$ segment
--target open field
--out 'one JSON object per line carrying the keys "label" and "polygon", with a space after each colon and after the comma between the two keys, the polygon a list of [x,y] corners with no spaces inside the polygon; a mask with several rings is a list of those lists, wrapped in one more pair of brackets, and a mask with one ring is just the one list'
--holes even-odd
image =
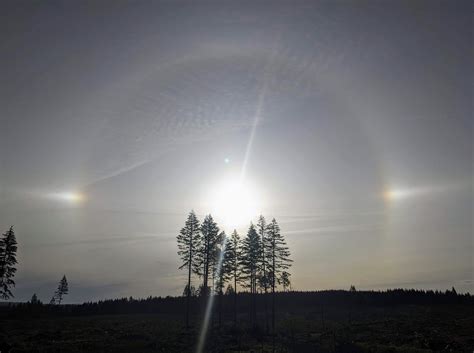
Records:
{"label": "open field", "polygon": [[[373,353],[384,352],[417,353],[440,352],[472,352],[474,348],[474,306],[464,305],[401,305],[386,307],[346,307],[333,305],[315,309],[279,312],[277,321],[276,352],[369,352]],[[28,352],[193,352],[199,335],[198,318],[194,317],[194,328],[187,330],[183,327],[181,315],[159,314],[130,314],[126,315],[94,315],[17,318],[5,318],[0,321],[0,351]],[[264,332],[264,319],[259,313],[259,329],[249,328],[247,314],[239,314],[239,325],[235,328],[230,318],[226,318],[219,328],[217,317],[213,319],[207,340],[206,352],[272,352],[272,336]]]}

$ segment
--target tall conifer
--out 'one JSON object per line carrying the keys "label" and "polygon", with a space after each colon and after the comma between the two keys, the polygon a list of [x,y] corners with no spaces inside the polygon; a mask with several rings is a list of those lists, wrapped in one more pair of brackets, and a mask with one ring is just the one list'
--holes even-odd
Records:
{"label": "tall conifer", "polygon": [[17,263],[16,256],[17,248],[17,244],[14,231],[12,226],[5,232],[0,240],[0,298],[7,300],[8,299],[13,296],[13,295],[10,289],[16,285],[13,279],[15,274],[17,270],[15,266]]}
{"label": "tall conifer", "polygon": [[179,269],[187,268],[188,275],[187,284],[185,288],[186,292],[186,326],[189,327],[189,311],[191,292],[191,278],[192,274],[197,268],[196,255],[200,246],[200,229],[199,222],[193,210],[189,214],[184,226],[181,230],[177,237],[178,247],[178,254],[181,260],[181,265]]}
{"label": "tall conifer", "polygon": [[202,223],[200,228],[201,232],[201,237],[200,246],[196,258],[197,270],[199,275],[203,277],[202,295],[209,295],[209,279],[211,279],[218,254],[218,247],[220,238],[219,235],[219,229],[216,223],[213,219],[211,215],[207,215]]}
{"label": "tall conifer", "polygon": [[257,312],[256,305],[257,281],[260,265],[262,248],[260,238],[252,222],[247,233],[247,234],[242,243],[242,273],[245,280],[245,286],[250,289],[253,304],[252,317],[253,324],[256,325],[256,321],[257,317],[256,312]]}
{"label": "tall conifer", "polygon": [[287,246],[284,238],[281,234],[279,226],[275,219],[272,219],[271,223],[268,224],[267,228],[265,245],[266,261],[266,267],[268,271],[268,278],[272,296],[272,328],[273,336],[275,333],[275,296],[276,286],[278,283],[282,283],[283,278],[287,276],[289,277],[289,273],[283,276],[286,271],[291,265],[290,252]]}
{"label": "tall conifer", "polygon": [[50,302],[50,304],[56,304],[60,305],[63,299],[63,296],[68,294],[69,289],[68,288],[68,282],[65,275],[64,274],[58,285],[58,287],[53,296]]}
{"label": "tall conifer", "polygon": [[224,261],[225,273],[228,279],[233,285],[234,307],[234,325],[237,321],[237,285],[242,281],[241,264],[242,258],[240,237],[235,229],[228,240],[227,239],[226,245],[225,256]]}

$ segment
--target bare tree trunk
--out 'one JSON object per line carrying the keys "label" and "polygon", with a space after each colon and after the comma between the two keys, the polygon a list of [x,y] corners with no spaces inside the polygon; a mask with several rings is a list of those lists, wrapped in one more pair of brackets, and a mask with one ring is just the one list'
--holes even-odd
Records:
{"label": "bare tree trunk", "polygon": [[222,290],[220,290],[219,295],[219,316],[218,323],[220,329],[222,325],[222,304],[223,294]]}
{"label": "bare tree trunk", "polygon": [[209,245],[209,239],[206,244],[206,252],[205,256],[206,256],[205,260],[204,277],[203,289],[205,293],[206,297],[209,293],[208,292],[208,284],[209,266]]}
{"label": "bare tree trunk", "polygon": [[264,299],[265,321],[265,325],[266,333],[270,332],[269,331],[269,327],[268,312],[268,297],[266,285],[265,284],[264,295]]}
{"label": "bare tree trunk", "polygon": [[275,352],[275,286],[273,283],[272,288],[272,331],[273,353]]}
{"label": "bare tree trunk", "polygon": [[275,262],[275,254],[273,254],[272,264],[273,266],[273,272],[272,277],[273,275],[272,282],[272,331],[273,353],[275,352],[275,283],[276,279]]}
{"label": "bare tree trunk", "polygon": [[234,324],[236,327],[237,323],[237,282],[236,273],[234,273]]}
{"label": "bare tree trunk", "polygon": [[257,309],[256,300],[257,292],[256,287],[257,289],[256,282],[256,272],[254,271],[252,287],[252,299],[253,311],[252,309],[253,315],[253,325],[256,329],[257,325]]}
{"label": "bare tree trunk", "polygon": [[188,268],[188,280],[187,291],[186,296],[187,294],[186,303],[186,328],[189,328],[189,312],[190,304],[191,284],[191,267],[192,253],[190,250],[190,254]]}
{"label": "bare tree trunk", "polygon": [[254,326],[257,327],[257,314],[256,297],[256,286],[254,282],[253,299],[253,316]]}
{"label": "bare tree trunk", "polygon": [[[265,314],[264,312],[265,318],[265,328],[267,334],[269,332],[268,311],[268,300],[267,295],[268,289],[267,276],[265,262],[266,261],[265,256],[265,251],[264,249],[262,253],[263,263],[263,270],[264,290],[264,306]],[[264,244],[264,237],[262,233],[262,244]]]}

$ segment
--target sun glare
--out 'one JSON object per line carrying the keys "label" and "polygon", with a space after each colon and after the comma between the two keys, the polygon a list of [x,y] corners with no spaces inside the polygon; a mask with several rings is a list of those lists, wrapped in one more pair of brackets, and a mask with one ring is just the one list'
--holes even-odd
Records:
{"label": "sun glare", "polygon": [[410,195],[410,191],[409,190],[395,189],[389,189],[391,190],[386,190],[384,193],[384,198],[388,201],[392,201],[401,199],[405,198]]}
{"label": "sun glare", "polygon": [[77,204],[83,202],[85,199],[85,195],[79,192],[62,192],[58,193],[55,193],[51,196],[55,199],[72,203]]}
{"label": "sun glare", "polygon": [[217,221],[229,229],[247,224],[258,215],[261,209],[261,199],[257,192],[256,188],[249,184],[238,180],[227,180],[214,187],[211,194],[211,212]]}
{"label": "sun glare", "polygon": [[443,190],[438,188],[438,190],[432,187],[425,186],[421,187],[397,188],[391,188],[385,191],[383,195],[387,201],[395,201],[402,200],[416,196],[426,195],[436,191]]}

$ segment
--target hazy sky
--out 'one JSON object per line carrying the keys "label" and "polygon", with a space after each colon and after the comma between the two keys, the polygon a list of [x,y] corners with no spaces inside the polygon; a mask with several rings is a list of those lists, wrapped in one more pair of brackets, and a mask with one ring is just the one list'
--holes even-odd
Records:
{"label": "hazy sky", "polygon": [[[231,230],[228,213],[237,213],[234,220],[241,235],[260,212],[279,221],[293,254],[293,288],[300,290],[355,287],[365,289],[408,287],[444,289],[454,286],[460,291],[473,291],[473,226],[472,7],[469,1],[240,2],[64,1],[10,1],[3,4],[0,16],[0,227],[2,231],[14,224],[19,244],[15,299],[26,300],[35,292],[47,302],[64,273],[71,283],[68,303],[123,296],[174,295],[182,292],[186,273],[179,271],[175,238],[192,208],[201,218],[210,211],[226,230]],[[237,192],[229,187],[242,182]]]}

